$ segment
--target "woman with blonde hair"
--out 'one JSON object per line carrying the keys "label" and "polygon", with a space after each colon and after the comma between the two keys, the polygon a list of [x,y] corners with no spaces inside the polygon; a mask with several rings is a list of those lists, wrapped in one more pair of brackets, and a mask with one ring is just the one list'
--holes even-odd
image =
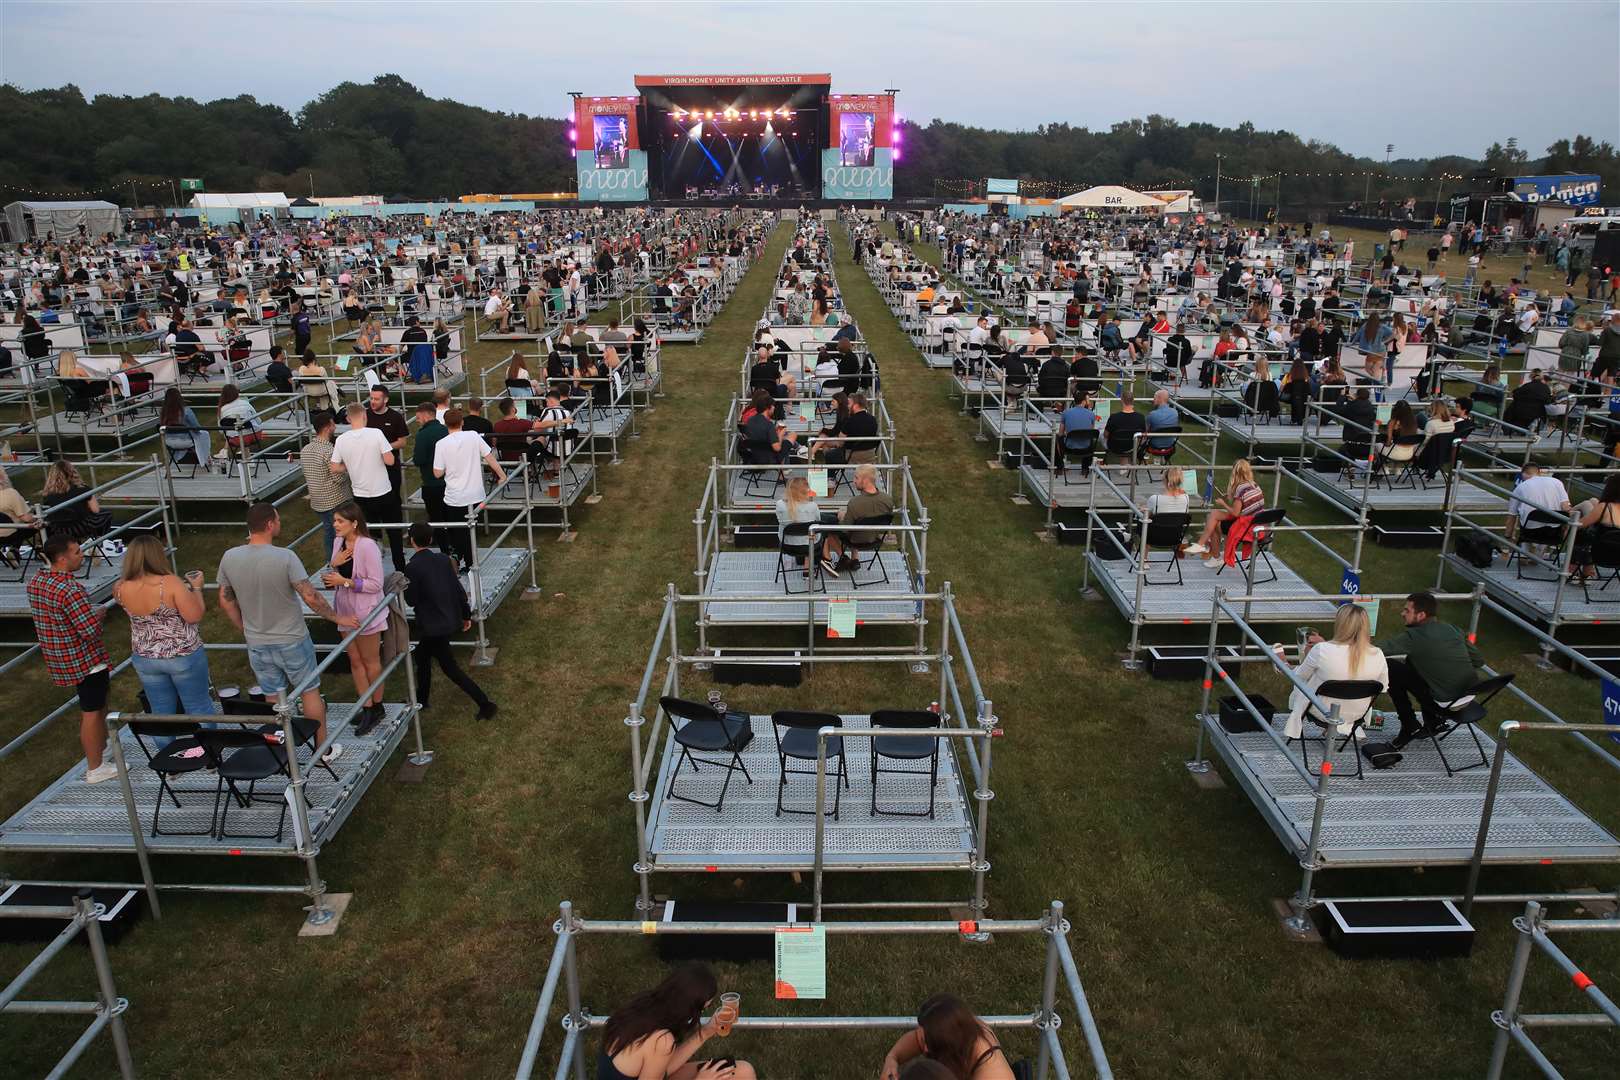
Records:
{"label": "woman with blonde hair", "polygon": [[[1335,615],[1332,640],[1325,640],[1314,631],[1308,638],[1305,651],[1294,673],[1313,692],[1324,682],[1352,680],[1377,682],[1381,690],[1388,690],[1389,676],[1386,657],[1371,641],[1369,617],[1359,604],[1344,604]],[[1340,718],[1336,728],[1338,735],[1349,736],[1357,720],[1365,715],[1374,698],[1332,699],[1328,704],[1339,704]],[[1285,728],[1286,738],[1300,738],[1303,728],[1303,719],[1311,702],[1297,686],[1290,695],[1290,711]],[[1357,731],[1358,738],[1365,738],[1363,727]]]}
{"label": "woman with blonde hair", "polygon": [[[21,493],[16,490],[4,469],[0,466],[0,539],[11,539],[21,529],[31,533],[37,530],[39,523]],[[10,551],[0,550],[0,559],[15,567]]]}
{"label": "woman with blonde hair", "polygon": [[111,527],[111,514],[101,510],[96,496],[88,495],[89,489],[72,463],[63,458],[51,463],[47,471],[42,490],[42,504],[49,534],[63,533],[79,541],[100,535]]}
{"label": "woman with blonde hair", "polygon": [[129,620],[133,665],[145,692],[151,713],[209,715],[220,711],[210,692],[210,672],[199,628],[206,611],[202,571],[189,571],[183,579],[175,574],[161,540],[149,533],[131,538],[126,550],[119,579],[113,587],[113,598],[125,611]]}
{"label": "woman with blonde hair", "polygon": [[1204,564],[1213,569],[1221,564],[1223,557],[1211,553],[1211,545],[1240,518],[1251,517],[1265,508],[1264,492],[1255,481],[1252,467],[1247,459],[1240,458],[1233,463],[1228,485],[1224,494],[1216,498],[1217,509],[1207,516],[1203,530],[1198,540],[1186,550],[1191,555],[1211,554]]}
{"label": "woman with blonde hair", "polygon": [[[775,511],[779,526],[779,540],[789,525],[820,522],[821,512],[806,477],[794,476],[788,481],[783,497],[776,500]],[[805,551],[804,570],[809,575],[813,558],[819,558],[822,539],[818,536],[814,544],[807,544]]]}
{"label": "woman with blonde hair", "polygon": [[[333,606],[340,618],[363,620],[376,608],[383,594],[384,574],[380,547],[370,536],[363,512],[355,502],[348,502],[333,510],[333,528],[337,537],[332,549],[329,563],[321,578],[324,587],[334,590]],[[375,614],[350,641],[346,649],[357,694],[362,694],[382,675],[381,636],[387,624],[387,612],[385,608]],[[383,690],[380,685],[359,702],[354,734],[364,736],[384,717]]]}

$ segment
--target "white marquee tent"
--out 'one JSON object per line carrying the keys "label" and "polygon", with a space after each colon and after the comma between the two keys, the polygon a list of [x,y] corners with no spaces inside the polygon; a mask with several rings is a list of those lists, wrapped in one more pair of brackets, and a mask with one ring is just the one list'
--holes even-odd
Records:
{"label": "white marquee tent", "polygon": [[21,242],[53,236],[59,240],[76,237],[79,226],[85,226],[87,234],[92,237],[107,233],[121,234],[123,229],[121,212],[116,204],[104,201],[18,201],[7,205],[4,210],[11,242]]}
{"label": "white marquee tent", "polygon": [[264,193],[198,193],[193,196],[189,204],[191,208],[205,210],[253,209],[284,209],[290,206],[289,198],[281,193]]}
{"label": "white marquee tent", "polygon": [[1155,197],[1117,185],[1102,185],[1074,193],[1060,200],[1057,204],[1064,207],[1126,210],[1139,209],[1158,211],[1163,209],[1165,204]]}

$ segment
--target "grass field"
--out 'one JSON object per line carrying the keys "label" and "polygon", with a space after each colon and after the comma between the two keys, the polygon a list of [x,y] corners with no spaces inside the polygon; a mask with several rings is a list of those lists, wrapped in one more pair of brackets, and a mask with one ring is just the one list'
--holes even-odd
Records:
{"label": "grass field", "polygon": [[[297,906],[288,899],[166,895],[162,922],[147,921],[111,952],[142,1076],[487,1077],[511,1075],[545,968],[557,902],[569,898],[584,917],[632,918],[634,839],[623,717],[634,695],[668,582],[688,587],[695,557],[691,520],[741,356],[790,233],[784,225],[698,347],[666,347],[666,395],[603,483],[604,501],[581,514],[578,542],[541,546],[542,599],[510,599],[491,624],[500,664],[477,675],[504,708],[494,724],[475,724],[462,698],[440,691],[424,725],[437,759],[420,786],[381,780],[320,861],[331,889],[356,894],[336,938],[296,939]],[[1008,733],[998,747],[989,843],[991,915],[1032,917],[1053,897],[1067,902],[1077,960],[1114,1066],[1121,1077],[1473,1077],[1484,1070],[1513,940],[1509,907],[1484,908],[1474,957],[1437,963],[1351,962],[1283,938],[1270,904],[1297,888],[1299,872],[1237,789],[1198,790],[1182,765],[1193,749],[1197,684],[1153,682],[1119,667],[1128,627],[1107,601],[1080,599],[1080,550],[1039,541],[1040,511],[1013,505],[1014,476],[991,468],[948,395],[948,376],[925,369],[837,232],[839,285],[883,371],[884,394],[931,517],[931,580],[952,582],[982,680]],[[829,946],[830,999],[821,1005],[772,1003],[769,965],[719,966],[750,1012],[905,1014],[934,990],[954,989],[986,1012],[1033,1011],[1040,996],[1039,942],[834,938]],[[888,1036],[824,1038],[742,1035],[723,1051],[756,1060],[764,1076],[835,1080],[876,1075]],[[650,943],[589,938],[581,945],[586,1005],[599,1014],[658,976]],[[1613,829],[1620,821],[1614,774],[1567,745],[1525,745],[1525,758]],[[896,687],[894,673],[819,669],[797,699],[848,711],[932,696],[933,675]],[[1597,715],[1594,684],[1528,670],[1525,639],[1487,620],[1480,645],[1565,715]],[[0,1076],[41,1076],[76,1034],[75,1024],[31,1017],[0,1019]],[[1,769],[0,815],[9,814],[79,756],[73,730],[63,723]],[[964,877],[859,875],[831,879],[829,900],[964,896]],[[660,889],[685,897],[809,899],[808,883],[761,877],[659,879]],[[1612,1031],[1549,1035],[1547,1049],[1569,1077],[1612,1077],[1620,1043]],[[1367,549],[1364,581],[1383,592],[1432,585],[1434,554]],[[1369,894],[1460,890],[1460,873],[1328,875],[1325,890]],[[130,878],[132,859],[6,859],[5,870],[21,877]],[[10,738],[64,697],[33,671],[11,681],[0,740]],[[296,868],[191,860],[157,863],[159,878],[296,881]],[[1488,873],[1494,891],[1615,882],[1587,869]],[[91,984],[87,959],[70,950],[28,996],[83,997]],[[1540,1012],[1580,1008],[1569,983],[1538,962],[1525,1001]],[[183,536],[181,565],[210,567],[235,535],[225,528]],[[1620,947],[1583,938],[1576,954],[1601,985],[1620,976]],[[1288,561],[1325,589],[1338,581],[1330,561],[1283,544]],[[730,693],[735,704],[767,710],[782,699],[766,687]],[[109,1076],[111,1052],[102,1045],[75,1076]],[[35,950],[2,946],[0,972],[17,972]],[[1077,1024],[1063,1036],[1077,1075],[1086,1075]],[[216,613],[205,626],[211,641],[236,640]],[[1333,520],[1327,509],[1308,502],[1291,510],[1304,519]],[[133,704],[133,678],[115,685],[114,707]],[[472,349],[480,365],[500,358],[498,342]],[[116,616],[107,637],[122,647],[128,635]],[[339,700],[350,693],[346,679],[326,687]]]}

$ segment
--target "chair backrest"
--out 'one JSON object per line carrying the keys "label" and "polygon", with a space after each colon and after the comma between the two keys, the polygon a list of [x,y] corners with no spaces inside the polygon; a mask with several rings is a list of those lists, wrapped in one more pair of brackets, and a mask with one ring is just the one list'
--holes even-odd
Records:
{"label": "chair backrest", "polygon": [[804,551],[809,545],[809,531],[813,522],[796,522],[787,524],[783,527],[780,539],[780,547],[785,550]]}
{"label": "chair backrest", "polygon": [[776,453],[770,446],[744,437],[739,437],[740,455],[745,464],[756,465],[779,464]]}
{"label": "chair backrest", "polygon": [[715,721],[719,717],[715,710],[706,704],[687,700],[672,696],[660,696],[659,705],[672,720],[678,719],[684,722],[697,721]]}
{"label": "chair backrest", "polygon": [[1605,568],[1620,568],[1620,528],[1608,528],[1598,532],[1592,544],[1591,559],[1593,565]]}
{"label": "chair backrest", "polygon": [[1341,708],[1341,721],[1353,721],[1361,719],[1371,710],[1372,702],[1383,690],[1383,685],[1378,680],[1325,680],[1315,688],[1315,695],[1329,706],[1338,703],[1345,705],[1355,703],[1351,709]]}
{"label": "chair backrest", "polygon": [[199,728],[194,735],[208,757],[212,766],[216,767],[223,762],[230,750],[254,747],[269,747],[277,752],[277,757],[284,765],[285,757],[282,748],[267,741],[264,735],[258,731],[239,728],[228,728],[206,729]]}
{"label": "chair backrest", "polygon": [[881,547],[887,536],[887,527],[893,524],[894,514],[890,513],[868,516],[846,524],[845,528],[851,531],[847,541],[850,547],[865,550]]}
{"label": "chair backrest", "polygon": [[145,738],[181,737],[195,734],[199,730],[196,724],[179,725],[134,721],[127,726],[136,737],[137,742],[149,760],[154,756],[145,743]]}
{"label": "chair backrest", "polygon": [[1183,541],[1190,522],[1190,513],[1161,513],[1153,515],[1146,528],[1146,543],[1149,547],[1162,548],[1175,547]]}
{"label": "chair backrest", "polygon": [[943,727],[942,715],[926,709],[916,710],[884,709],[874,711],[870,717],[870,727],[877,728],[931,729]]}
{"label": "chair backrest", "polygon": [[1250,529],[1249,539],[1260,546],[1269,546],[1274,534],[1274,527],[1283,521],[1287,512],[1286,507],[1274,507],[1260,511],[1253,516]]}
{"label": "chair backrest", "polygon": [[824,727],[842,727],[842,720],[837,714],[797,710],[780,710],[773,713],[771,717],[774,732],[779,746],[781,741],[783,729],[798,729],[814,731]]}
{"label": "chair backrest", "polygon": [[[1562,538],[1568,523],[1564,517],[1541,509],[1531,509],[1523,523],[1520,539],[1540,538]],[[1534,542],[1546,542],[1538,539]]]}
{"label": "chair backrest", "polygon": [[1474,703],[1483,706],[1493,697],[1509,686],[1516,677],[1514,673],[1503,673],[1486,679],[1474,686],[1468,693],[1474,699]]}

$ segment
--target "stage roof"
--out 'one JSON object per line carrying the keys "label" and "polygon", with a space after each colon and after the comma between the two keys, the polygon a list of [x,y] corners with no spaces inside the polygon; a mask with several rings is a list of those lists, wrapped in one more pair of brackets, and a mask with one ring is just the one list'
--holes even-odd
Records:
{"label": "stage roof", "polygon": [[637,75],[633,84],[638,88],[740,86],[765,85],[830,85],[831,77],[829,73],[778,74],[690,75]]}

